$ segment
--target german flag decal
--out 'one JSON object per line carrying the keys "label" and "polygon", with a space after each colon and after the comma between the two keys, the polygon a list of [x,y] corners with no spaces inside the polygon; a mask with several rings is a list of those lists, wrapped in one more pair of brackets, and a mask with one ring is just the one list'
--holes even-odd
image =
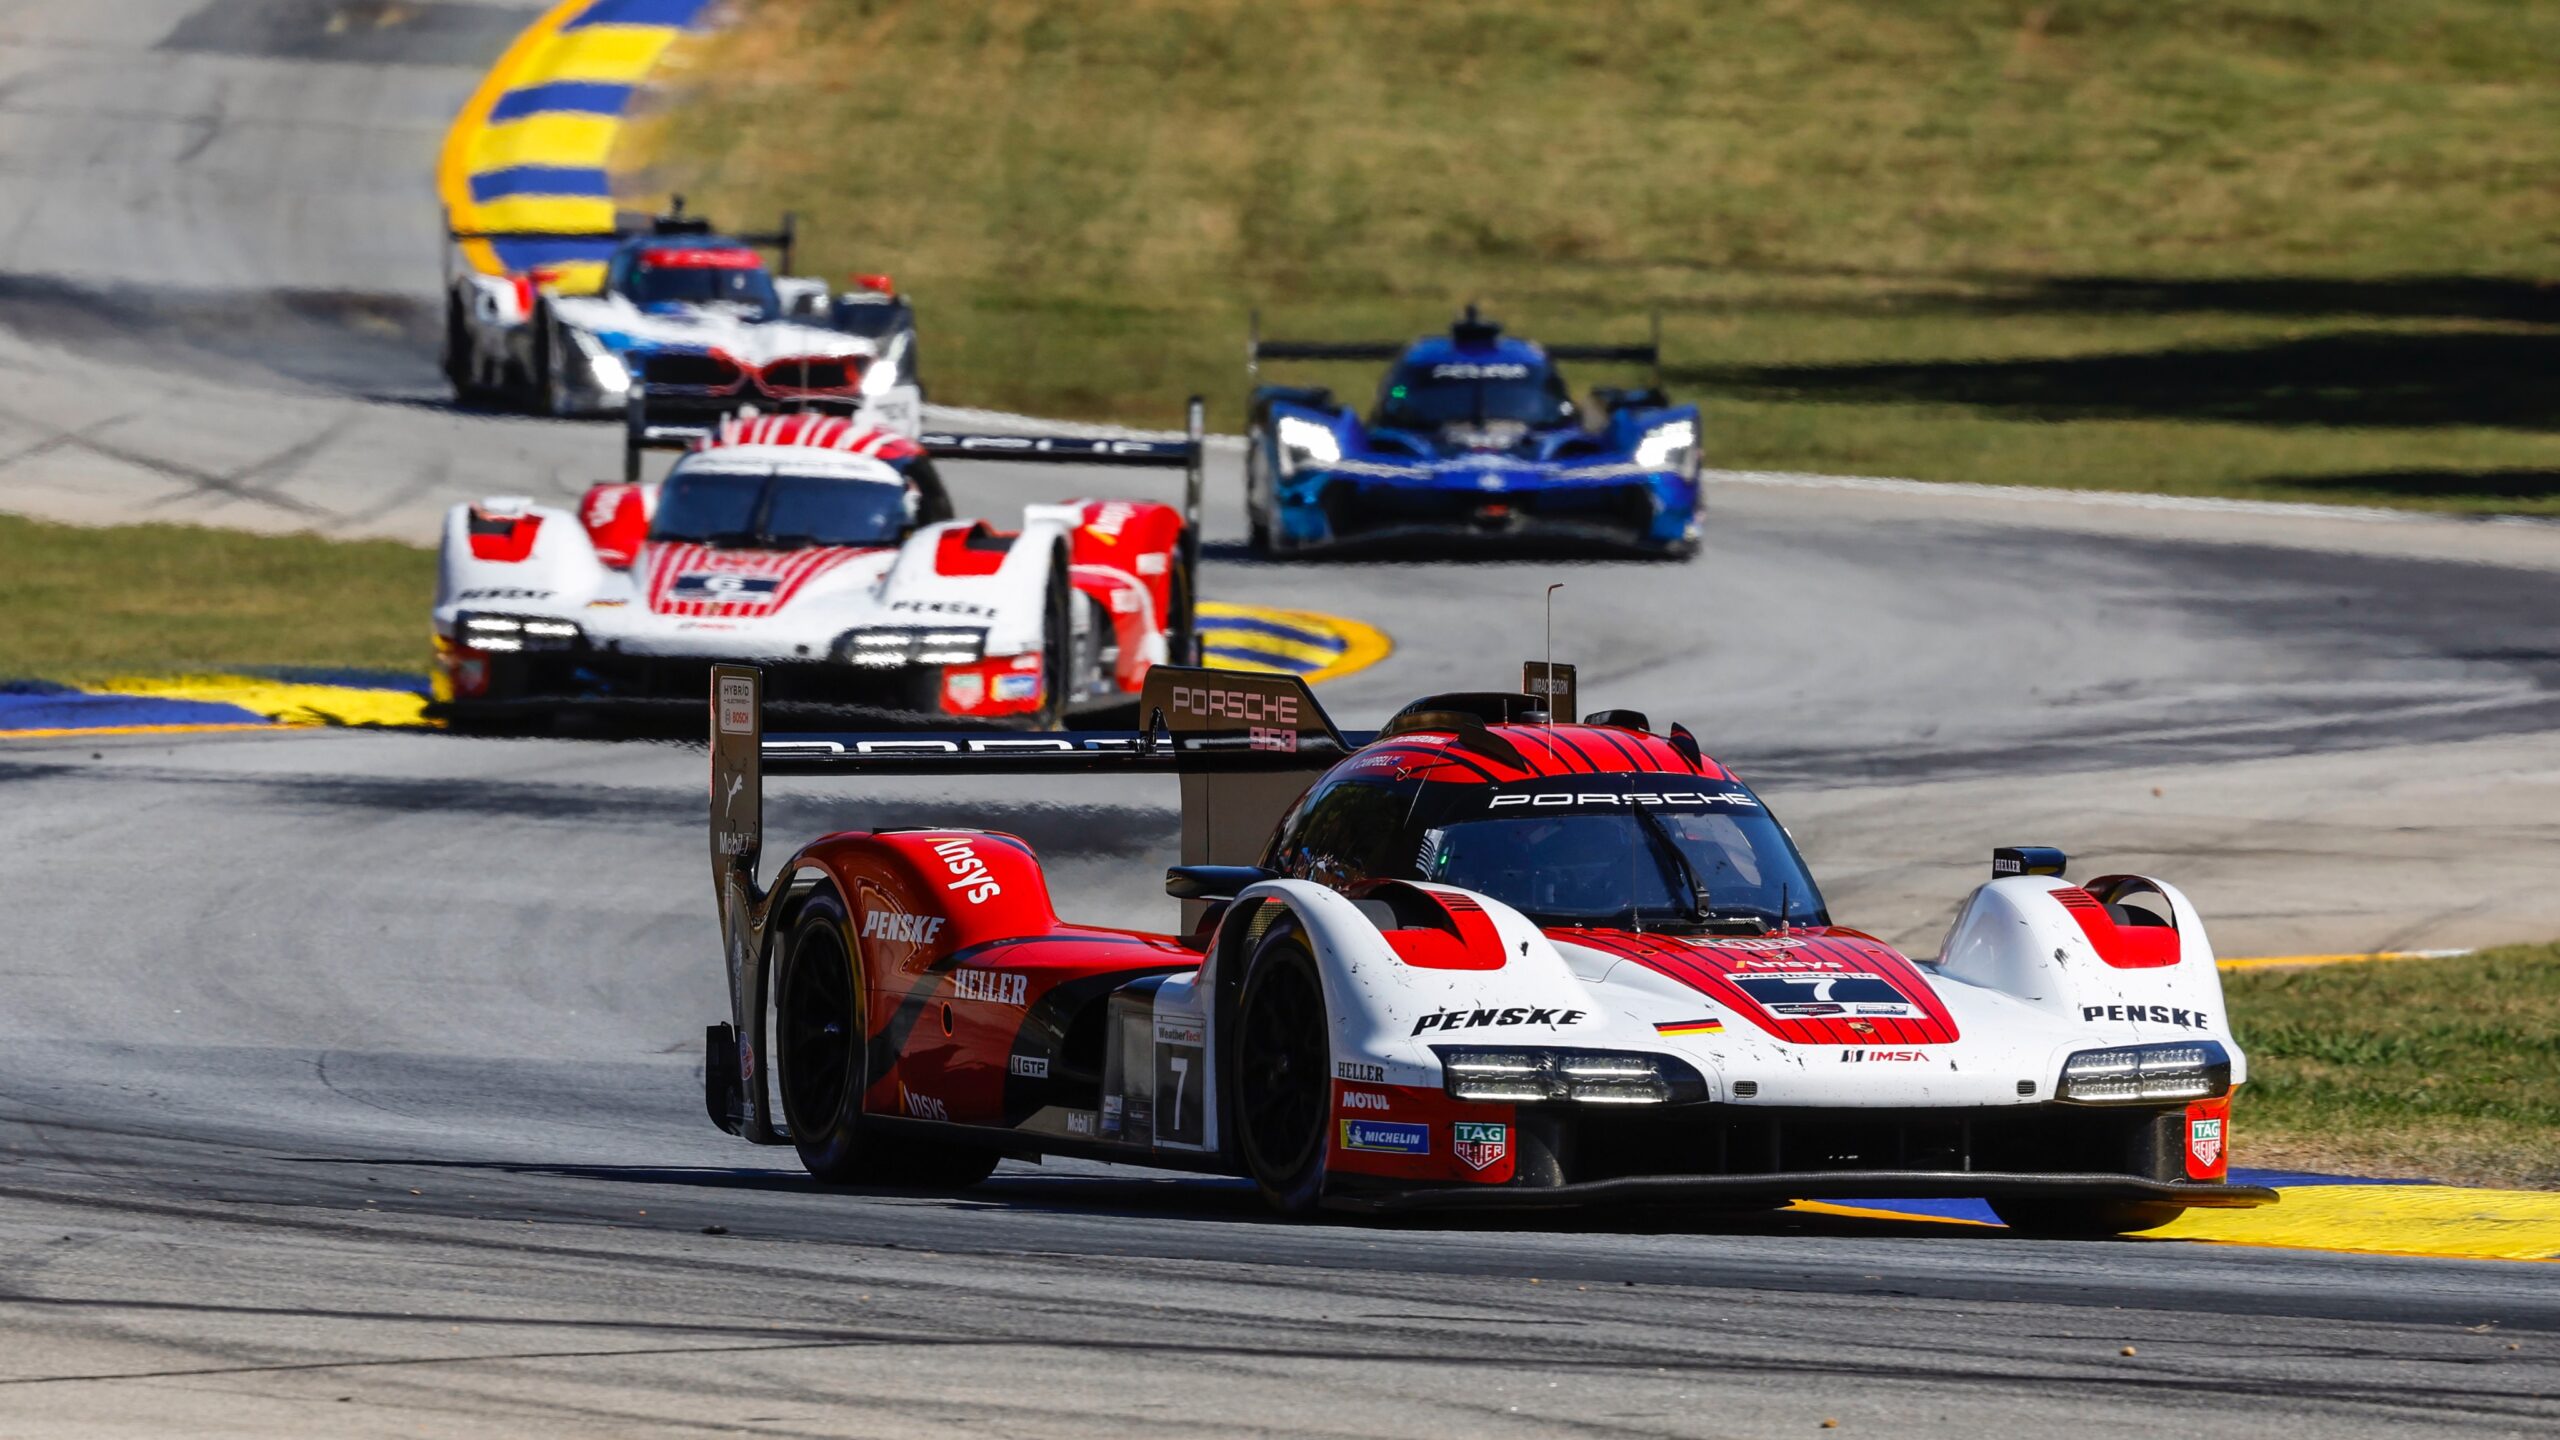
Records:
{"label": "german flag decal", "polygon": [[1656,1023],[1654,1027],[1659,1035],[1668,1037],[1677,1036],[1719,1034],[1725,1030],[1724,1022],[1719,1018],[1708,1018]]}

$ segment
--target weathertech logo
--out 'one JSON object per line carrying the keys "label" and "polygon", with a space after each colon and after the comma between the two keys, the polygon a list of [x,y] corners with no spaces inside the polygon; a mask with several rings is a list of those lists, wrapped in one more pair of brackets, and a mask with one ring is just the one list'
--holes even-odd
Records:
{"label": "weathertech logo", "polygon": [[862,933],[865,938],[889,940],[919,945],[932,944],[947,921],[943,917],[921,917],[890,910],[875,909],[866,912]]}
{"label": "weathertech logo", "polygon": [[954,996],[958,999],[1020,1007],[1026,1003],[1027,978],[1024,974],[989,970],[961,969],[953,972]]}

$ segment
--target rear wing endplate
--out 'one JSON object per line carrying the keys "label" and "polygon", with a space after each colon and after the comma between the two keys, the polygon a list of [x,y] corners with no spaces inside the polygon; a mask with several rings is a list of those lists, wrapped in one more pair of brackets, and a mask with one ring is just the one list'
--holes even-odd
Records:
{"label": "rear wing endplate", "polygon": [[[1413,342],[1409,341],[1314,341],[1264,338],[1260,333],[1258,309],[1250,315],[1247,350],[1248,380],[1258,382],[1261,361],[1350,361],[1373,362],[1397,360]],[[1582,344],[1541,345],[1550,359],[1645,365],[1652,370],[1654,387],[1660,388],[1661,314],[1657,309],[1649,315],[1649,338],[1645,343],[1622,345]]]}

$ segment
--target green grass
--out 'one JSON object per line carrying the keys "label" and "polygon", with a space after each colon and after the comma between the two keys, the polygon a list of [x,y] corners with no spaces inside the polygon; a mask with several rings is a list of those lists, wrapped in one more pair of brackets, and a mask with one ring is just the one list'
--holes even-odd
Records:
{"label": "green grass", "polygon": [[2509,947],[2468,957],[2245,971],[2224,977],[2234,1031],[2250,1056],[2251,1079],[2235,1105],[2235,1154],[2247,1165],[2434,1177],[2458,1181],[2560,1188],[2560,945]]}
{"label": "green grass", "polygon": [[[801,210],[815,270],[891,270],[918,299],[936,399],[1161,424],[1195,388],[1237,425],[1246,312],[1259,306],[1271,333],[1398,337],[1434,328],[1474,297],[1526,332],[1561,339],[1633,338],[1663,308],[1674,389],[1704,399],[1716,464],[2560,514],[2560,435],[2542,378],[2560,361],[2560,289],[2547,284],[2559,222],[2559,8],[2513,0],[2054,0],[1736,0],[1498,0],[1386,7],[1343,0],[985,0],[752,0],[744,23],[691,57],[671,109],[631,129],[631,203],[674,189],[741,224]],[[1303,374],[1360,395],[1373,372],[1320,366]]]}
{"label": "green grass", "polygon": [[178,525],[83,528],[0,515],[0,679],[39,678],[73,683],[139,673],[183,673],[253,667],[304,666],[424,671],[436,561],[433,551],[390,542],[256,535]]}

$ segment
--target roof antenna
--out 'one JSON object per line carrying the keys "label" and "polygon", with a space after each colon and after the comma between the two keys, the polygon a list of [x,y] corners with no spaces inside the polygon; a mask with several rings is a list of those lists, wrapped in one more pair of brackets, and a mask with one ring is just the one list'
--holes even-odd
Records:
{"label": "roof antenna", "polygon": [[1553,597],[1555,592],[1563,587],[1563,582],[1555,582],[1546,587],[1545,598],[1545,674],[1549,690],[1546,697],[1547,723],[1551,730],[1554,723],[1553,660]]}

